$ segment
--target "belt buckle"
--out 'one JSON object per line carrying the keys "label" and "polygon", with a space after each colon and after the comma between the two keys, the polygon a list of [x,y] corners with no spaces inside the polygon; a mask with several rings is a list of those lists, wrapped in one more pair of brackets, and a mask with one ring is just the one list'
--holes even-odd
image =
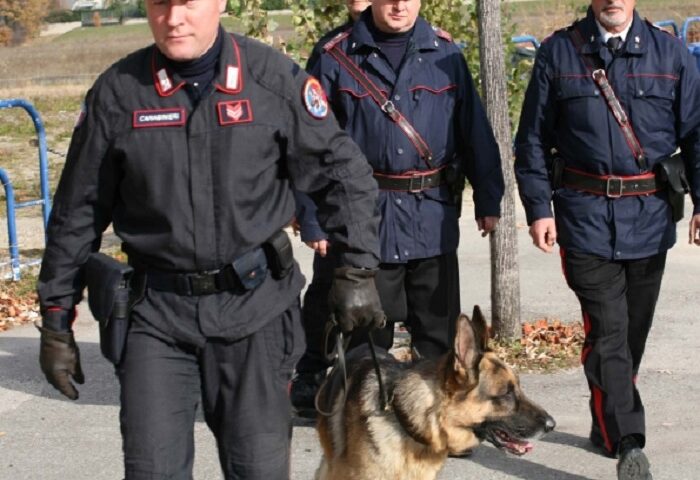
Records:
{"label": "belt buckle", "polygon": [[199,272],[188,276],[191,295],[195,296],[204,295],[215,293],[218,291],[215,275],[220,271],[218,270]]}
{"label": "belt buckle", "polygon": [[[426,175],[423,175],[419,173],[412,173],[409,180],[408,193],[421,193],[425,188],[425,179]],[[419,179],[418,188],[414,187],[414,180]]]}
{"label": "belt buckle", "polygon": [[616,176],[611,176],[606,179],[606,196],[610,198],[621,198],[623,191],[623,178]]}

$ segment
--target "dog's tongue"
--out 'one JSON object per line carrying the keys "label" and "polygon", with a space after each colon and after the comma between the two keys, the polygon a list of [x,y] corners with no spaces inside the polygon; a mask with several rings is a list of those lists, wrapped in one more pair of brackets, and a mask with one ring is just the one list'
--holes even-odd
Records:
{"label": "dog's tongue", "polygon": [[506,447],[512,452],[518,455],[523,455],[532,451],[534,447],[530,442],[514,440],[515,441],[510,441],[506,442]]}

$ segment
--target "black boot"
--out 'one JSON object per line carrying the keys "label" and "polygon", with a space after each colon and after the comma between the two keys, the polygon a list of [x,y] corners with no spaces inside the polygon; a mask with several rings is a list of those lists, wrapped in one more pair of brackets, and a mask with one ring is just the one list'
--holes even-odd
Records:
{"label": "black boot", "polygon": [[618,480],[652,480],[652,475],[650,471],[650,464],[640,445],[639,440],[633,435],[629,435],[622,438],[619,444],[619,458],[617,466],[617,476]]}
{"label": "black boot", "polygon": [[302,417],[311,418],[316,417],[315,401],[315,397],[318,390],[325,377],[325,371],[319,372],[309,372],[297,373],[292,380],[290,395],[290,400],[298,415]]}

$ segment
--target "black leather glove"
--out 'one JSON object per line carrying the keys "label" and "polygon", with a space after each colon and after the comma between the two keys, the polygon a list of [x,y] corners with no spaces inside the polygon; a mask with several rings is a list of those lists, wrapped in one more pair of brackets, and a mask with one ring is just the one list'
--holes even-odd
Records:
{"label": "black leather glove", "polygon": [[[74,339],[73,332],[69,330],[65,331],[56,331],[46,327],[54,322],[48,321],[54,319],[45,319],[44,326],[36,326],[41,333],[40,340],[40,367],[50,384],[71,400],[76,400],[79,396],[78,392],[71,382],[70,377],[78,384],[84,384],[84,376],[81,367],[79,349]],[[44,316],[67,315],[72,315],[70,312],[64,310],[59,312],[46,312]]]}
{"label": "black leather glove", "polygon": [[332,286],[328,298],[332,321],[336,323],[344,333],[349,333],[358,328],[382,328],[386,322],[386,317],[382,309],[374,279],[376,271],[349,267],[335,268]]}

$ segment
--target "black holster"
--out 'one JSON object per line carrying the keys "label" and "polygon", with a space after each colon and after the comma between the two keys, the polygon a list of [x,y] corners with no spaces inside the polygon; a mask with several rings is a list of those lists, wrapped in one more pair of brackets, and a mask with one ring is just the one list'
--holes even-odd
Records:
{"label": "black holster", "polygon": [[553,191],[558,189],[562,187],[563,183],[562,179],[565,166],[564,159],[558,156],[554,156],[552,159],[548,174],[551,186]]}
{"label": "black holster", "polygon": [[273,278],[277,280],[284,278],[290,273],[294,265],[294,259],[292,245],[287,234],[284,230],[279,230],[262,245],[267,258],[268,267]]}
{"label": "black holster", "polygon": [[121,361],[128,330],[130,311],[136,299],[135,292],[132,288],[131,282],[134,271],[132,267],[102,253],[92,253],[85,264],[85,275],[88,291],[88,304],[93,317],[99,322],[100,336],[100,348],[104,357],[117,366]]}
{"label": "black holster", "polygon": [[667,194],[672,211],[672,217],[674,222],[680,221],[684,215],[684,195],[689,192],[689,184],[686,176],[684,160],[679,153],[659,162],[655,167],[655,173],[666,186]]}
{"label": "black holster", "polygon": [[445,177],[449,191],[450,191],[451,202],[456,206],[458,217],[461,217],[463,192],[465,187],[466,176],[461,166],[461,162],[457,159],[449,163],[445,168]]}

